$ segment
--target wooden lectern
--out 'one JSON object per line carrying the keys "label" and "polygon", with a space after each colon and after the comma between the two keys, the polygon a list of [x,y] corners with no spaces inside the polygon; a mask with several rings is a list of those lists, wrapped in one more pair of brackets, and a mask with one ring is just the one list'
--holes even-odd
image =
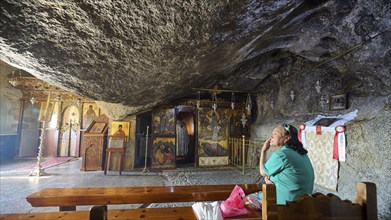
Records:
{"label": "wooden lectern", "polygon": [[83,134],[81,150],[82,158],[82,164],[81,171],[92,171],[103,170],[105,154],[105,150],[107,143],[108,123],[109,119],[106,115],[102,115],[93,121],[87,129],[85,133]]}
{"label": "wooden lectern", "polygon": [[105,162],[104,175],[106,175],[108,169],[109,170],[110,170],[111,158],[112,160],[111,155],[112,153],[116,153],[120,154],[119,174],[121,175],[122,170],[125,159],[125,154],[127,138],[126,136],[109,136],[108,143],[106,151],[106,157]]}

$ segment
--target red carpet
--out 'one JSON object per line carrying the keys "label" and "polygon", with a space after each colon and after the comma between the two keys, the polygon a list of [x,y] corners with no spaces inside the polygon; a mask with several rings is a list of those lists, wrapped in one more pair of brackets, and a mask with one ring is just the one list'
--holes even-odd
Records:
{"label": "red carpet", "polygon": [[[44,169],[58,165],[74,159],[77,159],[73,157],[55,157],[51,158],[44,159],[41,161],[41,165],[43,169]],[[36,162],[34,165],[27,167],[27,170],[33,170],[36,166]]]}

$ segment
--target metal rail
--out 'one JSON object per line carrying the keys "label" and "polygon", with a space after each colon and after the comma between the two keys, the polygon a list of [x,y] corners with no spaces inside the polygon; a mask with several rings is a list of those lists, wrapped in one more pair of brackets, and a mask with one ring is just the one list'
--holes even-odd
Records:
{"label": "metal rail", "polygon": [[245,169],[248,168],[255,168],[258,166],[259,162],[260,152],[260,147],[262,146],[263,140],[249,139],[244,136],[241,137],[243,138],[229,138],[229,162],[233,165],[241,169],[243,174],[245,173]]}

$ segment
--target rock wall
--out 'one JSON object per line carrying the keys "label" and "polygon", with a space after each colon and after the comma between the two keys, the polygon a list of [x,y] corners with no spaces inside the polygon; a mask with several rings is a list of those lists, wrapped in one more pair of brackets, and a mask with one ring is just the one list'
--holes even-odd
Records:
{"label": "rock wall", "polygon": [[18,155],[18,149],[16,149],[17,144],[19,140],[17,133],[19,114],[21,103],[20,98],[22,97],[22,93],[18,90],[14,88],[8,83],[8,79],[5,73],[9,73],[16,70],[16,69],[10,67],[2,62],[0,62],[0,113],[0,152],[0,163],[11,160]]}
{"label": "rock wall", "polygon": [[[130,114],[139,113],[161,104],[166,104],[176,99],[194,95],[192,88],[209,88],[217,79],[226,88],[261,92],[269,79],[283,73],[289,76],[293,73],[310,74],[314,72],[311,68],[333,59],[360,44],[364,44],[365,52],[358,54],[349,53],[336,68],[335,74],[345,73],[347,68],[352,68],[349,74],[356,82],[356,86],[372,80],[374,89],[382,77],[389,77],[390,49],[390,3],[386,0],[375,0],[370,2],[362,0],[311,0],[291,1],[287,0],[269,1],[240,0],[220,1],[197,0],[103,1],[85,1],[3,0],[0,4],[0,52],[2,60],[20,68],[43,80],[92,99],[117,104],[110,109],[122,106],[126,111],[116,111],[114,118],[123,118]],[[329,70],[321,74],[329,74]]]}

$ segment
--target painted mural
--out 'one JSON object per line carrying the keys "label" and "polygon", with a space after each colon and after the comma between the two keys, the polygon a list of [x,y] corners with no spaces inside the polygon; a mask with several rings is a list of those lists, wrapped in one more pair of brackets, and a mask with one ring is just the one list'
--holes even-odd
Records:
{"label": "painted mural", "polygon": [[175,109],[173,108],[161,108],[154,110],[153,117],[153,134],[156,136],[175,136]]}
{"label": "painted mural", "polygon": [[211,109],[204,108],[199,111],[198,130],[198,142],[199,140],[198,153],[199,157],[204,157],[227,156],[228,154],[229,122],[229,109],[218,109],[215,111]]}
{"label": "painted mural", "polygon": [[83,111],[82,125],[82,129],[87,129],[93,120],[95,120],[99,115],[99,109],[94,102],[84,102],[82,111]]}
{"label": "painted mural", "polygon": [[155,138],[152,150],[152,167],[157,168],[175,168],[175,138]]}
{"label": "painted mural", "polygon": [[242,134],[242,121],[241,123],[242,110],[240,109],[236,109],[234,110],[230,110],[230,133],[230,137],[241,138]]}

